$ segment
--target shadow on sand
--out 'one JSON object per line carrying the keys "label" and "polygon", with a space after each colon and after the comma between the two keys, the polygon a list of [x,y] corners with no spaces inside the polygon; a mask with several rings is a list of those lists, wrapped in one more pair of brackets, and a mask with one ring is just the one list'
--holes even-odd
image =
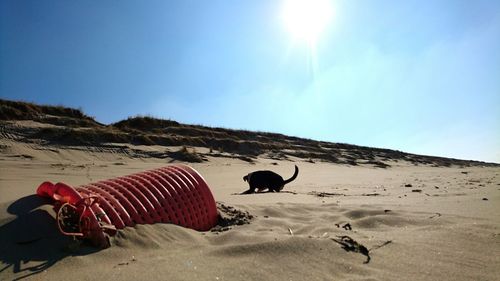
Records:
{"label": "shadow on sand", "polygon": [[2,264],[0,267],[1,276],[11,270],[16,276],[14,280],[19,280],[41,272],[49,268],[57,262],[65,257],[83,255],[89,254],[98,250],[87,247],[83,247],[76,251],[71,251],[67,248],[73,241],[71,237],[64,236],[57,229],[54,217],[50,214],[52,206],[46,204],[50,203],[45,199],[35,195],[31,195],[19,199],[11,204],[7,208],[7,212],[15,216],[14,219],[4,219],[0,221],[0,260]]}

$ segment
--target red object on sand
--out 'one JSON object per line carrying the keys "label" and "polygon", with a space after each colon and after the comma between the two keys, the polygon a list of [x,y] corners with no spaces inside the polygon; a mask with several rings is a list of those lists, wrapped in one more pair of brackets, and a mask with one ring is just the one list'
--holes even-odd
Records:
{"label": "red object on sand", "polygon": [[37,188],[37,195],[44,197],[48,197],[54,200],[54,208],[57,213],[57,223],[60,231],[65,235],[76,236],[88,239],[95,245],[99,247],[109,247],[109,240],[107,236],[116,234],[116,230],[138,224],[171,223],[201,231],[205,231],[215,226],[217,219],[217,210],[214,198],[207,184],[201,175],[195,170],[187,165],[177,164],[139,173],[84,185],[74,188],[63,183],[52,184],[51,182],[44,182]]}

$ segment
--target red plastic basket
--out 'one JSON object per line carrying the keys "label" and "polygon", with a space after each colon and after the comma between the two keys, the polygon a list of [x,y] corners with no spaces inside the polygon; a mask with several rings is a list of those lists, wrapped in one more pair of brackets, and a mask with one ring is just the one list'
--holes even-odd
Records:
{"label": "red plastic basket", "polygon": [[80,236],[91,240],[98,246],[105,247],[110,245],[105,233],[113,236],[117,229],[138,224],[171,223],[201,231],[210,230],[217,222],[217,210],[214,198],[207,184],[201,175],[196,170],[186,165],[178,164],[164,167],[157,169],[88,184],[74,188],[62,183],[53,184],[49,182],[42,183],[37,190],[38,195],[52,198],[57,215],[58,225],[61,232],[67,235]]}

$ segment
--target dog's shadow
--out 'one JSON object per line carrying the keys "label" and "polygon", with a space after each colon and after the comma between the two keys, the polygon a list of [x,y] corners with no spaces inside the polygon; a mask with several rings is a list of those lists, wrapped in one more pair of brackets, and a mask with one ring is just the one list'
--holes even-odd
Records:
{"label": "dog's shadow", "polygon": [[299,193],[292,191],[286,191],[274,192],[266,190],[266,191],[257,192],[251,193],[247,193],[243,192],[239,193],[232,193],[229,195],[252,195],[265,194],[269,194],[269,193],[273,194],[277,194],[282,193],[282,194],[286,193],[296,195]]}
{"label": "dog's shadow", "polygon": [[68,256],[80,255],[84,255],[97,251],[87,247],[80,248],[77,253],[66,249],[73,242],[72,238],[61,234],[57,229],[54,217],[49,212],[51,208],[47,200],[36,195],[31,195],[19,199],[11,204],[7,208],[7,212],[16,217],[4,218],[0,220],[0,260],[2,264],[0,268],[0,274],[10,270],[18,276],[13,280],[19,280],[46,270],[60,260]]}

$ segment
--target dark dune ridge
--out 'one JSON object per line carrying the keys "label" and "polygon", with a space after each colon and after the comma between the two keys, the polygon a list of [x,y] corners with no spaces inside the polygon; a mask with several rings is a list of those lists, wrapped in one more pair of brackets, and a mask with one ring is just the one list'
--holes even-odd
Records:
{"label": "dark dune ridge", "polygon": [[[206,160],[205,156],[222,157],[232,156],[251,163],[257,156],[277,160],[287,160],[291,157],[297,157],[310,162],[318,161],[350,165],[369,165],[380,168],[390,167],[391,163],[401,161],[419,165],[428,165],[438,167],[500,166],[500,164],[412,154],[394,150],[319,141],[271,133],[182,124],[171,120],[164,120],[146,116],[138,116],[107,125],[98,122],[78,109],[56,106],[41,105],[25,102],[0,99],[0,138],[11,139],[22,142],[49,145],[81,147],[88,149],[93,147],[113,149],[126,153],[142,154],[149,157],[162,158],[170,157],[188,162],[201,162]],[[148,152],[127,149],[115,144],[175,146],[185,146],[177,152]],[[207,147],[211,152],[205,155],[186,149],[186,147]],[[23,120],[35,121],[18,124]]]}

